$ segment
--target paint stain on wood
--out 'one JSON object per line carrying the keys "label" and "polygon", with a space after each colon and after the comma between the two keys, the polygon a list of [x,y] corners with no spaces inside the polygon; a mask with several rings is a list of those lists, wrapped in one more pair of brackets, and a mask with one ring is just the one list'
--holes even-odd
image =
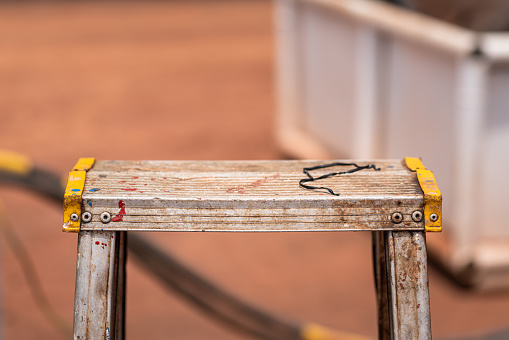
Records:
{"label": "paint stain on wood", "polygon": [[251,189],[256,188],[264,184],[273,179],[277,179],[281,176],[277,173],[276,175],[265,177],[264,178],[245,185],[233,187],[226,190],[227,193],[238,193],[243,194],[245,193],[247,189]]}
{"label": "paint stain on wood", "polygon": [[113,218],[112,219],[113,222],[123,221],[123,217],[125,214],[125,204],[123,200],[120,200],[119,202],[119,206],[120,210],[118,215],[117,215]]}

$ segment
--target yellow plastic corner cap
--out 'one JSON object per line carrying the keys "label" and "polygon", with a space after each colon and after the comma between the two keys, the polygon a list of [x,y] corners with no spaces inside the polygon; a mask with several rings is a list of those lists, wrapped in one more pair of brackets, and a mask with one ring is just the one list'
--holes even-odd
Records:
{"label": "yellow plastic corner cap", "polygon": [[434,176],[431,171],[423,169],[417,169],[417,177],[422,190],[423,190],[425,202],[424,212],[425,226],[425,231],[440,232],[442,223],[442,195],[439,189]]}
{"label": "yellow plastic corner cap", "polygon": [[405,163],[409,170],[416,172],[418,181],[424,195],[424,214],[425,232],[440,232],[442,229],[442,196],[433,173],[425,168],[420,158],[405,157]]}
{"label": "yellow plastic corner cap", "polygon": [[80,221],[82,198],[86,175],[86,171],[73,171],[69,173],[67,185],[64,196],[64,220],[63,231],[68,232],[79,232],[80,228]]}
{"label": "yellow plastic corner cap", "polygon": [[416,171],[418,169],[426,169],[426,168],[423,164],[420,158],[409,157],[405,157],[405,163],[408,168],[412,171]]}
{"label": "yellow plastic corner cap", "polygon": [[80,158],[73,168],[73,171],[87,171],[91,169],[95,162],[95,158]]}
{"label": "yellow plastic corner cap", "polygon": [[81,224],[81,214],[82,196],[85,184],[86,176],[86,171],[91,169],[95,162],[95,158],[80,158],[69,174],[67,182],[67,185],[64,196],[64,203],[63,230],[65,232],[79,232]]}

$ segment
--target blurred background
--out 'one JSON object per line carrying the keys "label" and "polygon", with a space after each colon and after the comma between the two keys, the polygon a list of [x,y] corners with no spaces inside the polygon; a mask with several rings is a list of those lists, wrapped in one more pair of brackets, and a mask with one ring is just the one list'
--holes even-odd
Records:
{"label": "blurred background", "polygon": [[[323,74],[335,75],[338,63],[352,70],[357,69],[341,56],[365,46],[364,55],[378,61],[369,44],[355,43],[355,49],[346,44],[352,39],[344,34],[337,36],[338,45],[319,45],[318,37],[329,37],[336,29],[333,22],[352,24],[353,18],[336,18],[318,3],[310,5],[312,14],[296,14],[326,31],[286,30],[292,1],[245,0],[178,1],[61,1],[0,2],[0,148],[25,154],[40,166],[62,175],[69,171],[79,157],[94,157],[98,159],[160,160],[275,159],[290,157],[337,157],[358,155],[338,146],[346,145],[332,126],[342,126],[371,109],[338,108],[329,102],[342,101],[340,94],[361,98],[350,89],[369,89],[371,85],[345,77],[328,82],[320,80]],[[295,322],[311,322],[376,338],[377,318],[371,259],[371,239],[369,233],[221,234],[153,233],[149,238],[205,277],[245,301]],[[70,326],[72,322],[77,236],[61,232],[62,211],[56,204],[17,187],[1,185],[0,199],[4,202],[10,223],[29,251],[45,291],[53,307]],[[202,315],[155,280],[131,259],[128,264],[126,331],[129,339],[240,339],[247,338]],[[493,290],[468,289],[448,278],[453,275],[442,263],[441,268],[430,266],[430,290],[433,336],[452,339],[498,332],[509,326],[509,298],[504,281]],[[5,339],[66,339],[45,317],[34,301],[18,261],[2,237],[1,246],[0,332]],[[332,65],[316,58],[313,63],[325,66],[291,82],[299,89],[310,88],[318,97],[308,98],[302,93],[292,100],[285,82],[295,62],[289,55],[301,60],[315,52]],[[296,98],[306,98],[307,107],[319,103],[305,117],[288,119],[289,106],[298,107]],[[308,36],[309,45],[300,44],[299,53],[285,53],[293,46],[281,34]],[[428,240],[439,244],[443,234],[431,234]],[[457,28],[459,33],[471,32],[469,27]],[[440,154],[442,150],[434,145],[431,153]],[[419,72],[426,73],[427,62],[422,64]],[[410,156],[426,156],[418,150]],[[366,120],[368,128],[378,124]],[[311,70],[297,65],[296,70]],[[420,103],[409,101],[409,107]]]}

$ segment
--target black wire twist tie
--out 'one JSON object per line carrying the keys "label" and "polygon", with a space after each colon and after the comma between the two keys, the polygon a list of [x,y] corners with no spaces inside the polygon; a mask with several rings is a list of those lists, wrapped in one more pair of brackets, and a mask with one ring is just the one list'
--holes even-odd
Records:
{"label": "black wire twist tie", "polygon": [[[316,166],[313,167],[303,168],[303,172],[308,178],[301,179],[299,182],[300,187],[311,190],[325,190],[331,194],[335,196],[339,196],[339,193],[335,193],[332,189],[325,187],[318,187],[305,184],[304,183],[316,181],[327,178],[341,175],[354,173],[361,170],[372,169],[376,171],[380,171],[380,168],[377,168],[375,164],[371,164],[363,166],[360,166],[355,163],[347,163],[338,162]],[[317,177],[313,177],[310,173],[310,171],[332,167],[336,166],[354,166],[355,168],[345,171],[337,172],[333,172]]]}

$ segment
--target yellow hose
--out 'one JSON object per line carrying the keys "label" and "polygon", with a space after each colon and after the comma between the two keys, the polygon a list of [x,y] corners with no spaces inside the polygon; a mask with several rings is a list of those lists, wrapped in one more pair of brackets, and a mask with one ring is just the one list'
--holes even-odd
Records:
{"label": "yellow hose", "polygon": [[3,170],[19,174],[25,174],[29,173],[32,168],[32,163],[29,158],[21,154],[13,152],[0,149],[0,170]]}
{"label": "yellow hose", "polygon": [[310,323],[305,325],[301,330],[301,338],[304,340],[372,340],[371,338],[364,336],[341,331],[330,329],[326,327],[314,323]]}

